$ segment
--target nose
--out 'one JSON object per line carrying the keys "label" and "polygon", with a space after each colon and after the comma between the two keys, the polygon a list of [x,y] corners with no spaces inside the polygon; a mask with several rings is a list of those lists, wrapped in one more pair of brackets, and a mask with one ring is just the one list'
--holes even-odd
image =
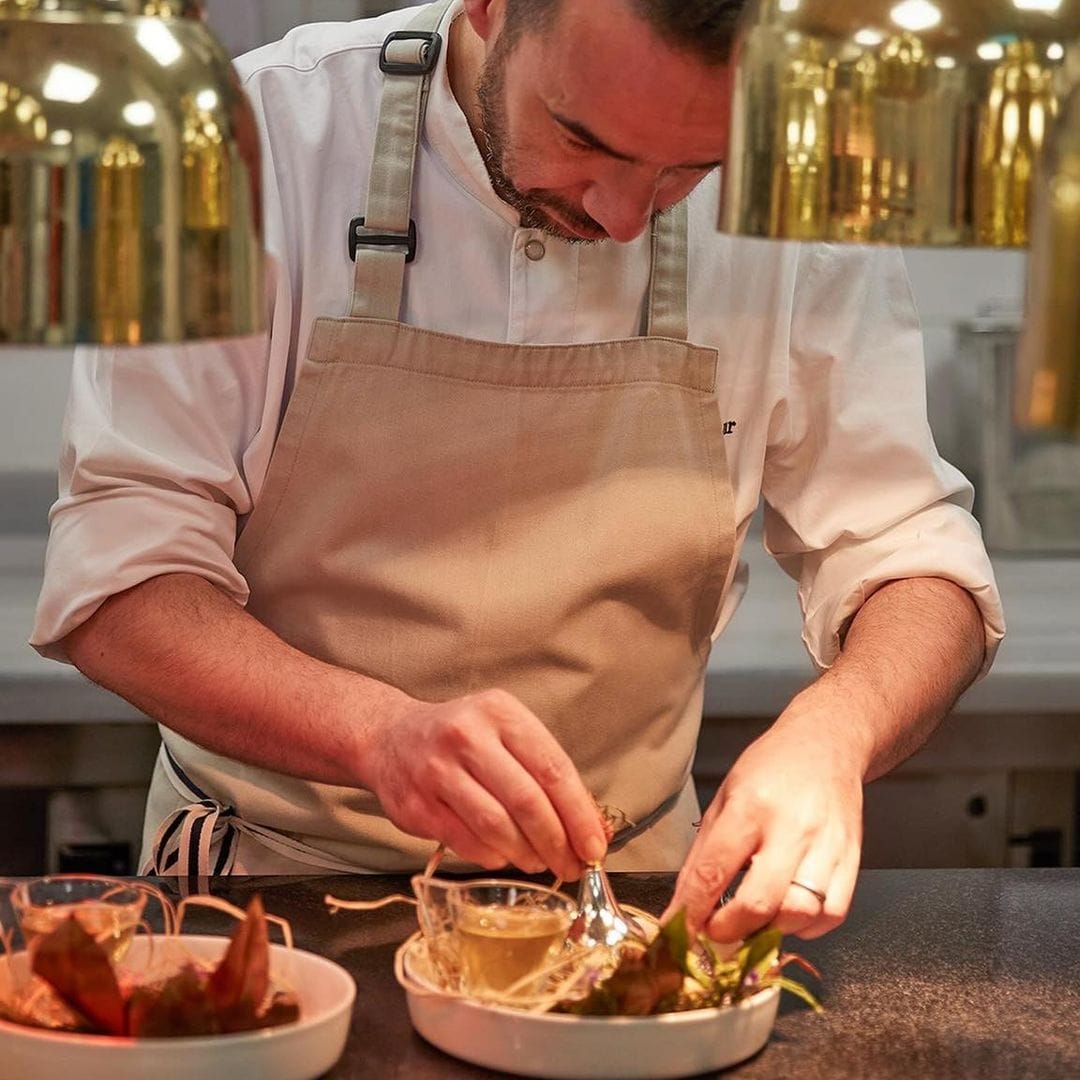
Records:
{"label": "nose", "polygon": [[583,198],[583,209],[600,224],[611,238],[618,242],[629,242],[639,236],[649,224],[655,207],[659,177],[652,170],[624,169],[589,186]]}

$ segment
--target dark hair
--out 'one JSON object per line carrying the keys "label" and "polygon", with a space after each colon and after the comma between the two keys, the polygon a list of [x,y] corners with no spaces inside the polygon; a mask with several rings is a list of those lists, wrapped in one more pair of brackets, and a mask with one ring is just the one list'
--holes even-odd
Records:
{"label": "dark hair", "polygon": [[[747,0],[627,0],[634,11],[656,31],[659,36],[675,47],[692,51],[710,63],[720,64],[728,61],[734,40],[735,30]],[[542,31],[550,25],[562,0],[507,0],[505,32],[511,46],[523,33]]]}

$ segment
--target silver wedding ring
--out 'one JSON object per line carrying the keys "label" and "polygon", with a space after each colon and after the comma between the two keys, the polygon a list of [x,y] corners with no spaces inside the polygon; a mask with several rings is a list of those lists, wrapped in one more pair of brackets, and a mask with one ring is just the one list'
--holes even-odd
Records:
{"label": "silver wedding ring", "polygon": [[826,903],[826,893],[809,884],[794,878],[790,883],[810,893],[823,905]]}

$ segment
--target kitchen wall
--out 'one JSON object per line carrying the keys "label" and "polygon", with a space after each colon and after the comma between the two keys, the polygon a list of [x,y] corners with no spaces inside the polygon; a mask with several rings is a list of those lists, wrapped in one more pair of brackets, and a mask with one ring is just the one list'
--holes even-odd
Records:
{"label": "kitchen wall", "polygon": [[[906,255],[925,328],[931,419],[943,452],[968,472],[975,471],[978,420],[973,374],[954,356],[953,323],[972,316],[986,303],[1019,304],[1023,289],[1025,256],[1016,253],[954,252],[909,250]],[[0,358],[0,532],[5,527],[4,474],[53,471],[68,381],[70,353],[57,350],[8,350]],[[211,23],[234,54],[281,36],[293,26],[307,21],[349,19],[408,4],[391,0],[207,0]]]}
{"label": "kitchen wall", "polygon": [[378,14],[391,9],[411,6],[421,0],[311,0],[206,0],[206,6],[211,23],[226,45],[234,55],[281,37],[294,26],[309,22],[347,20]]}

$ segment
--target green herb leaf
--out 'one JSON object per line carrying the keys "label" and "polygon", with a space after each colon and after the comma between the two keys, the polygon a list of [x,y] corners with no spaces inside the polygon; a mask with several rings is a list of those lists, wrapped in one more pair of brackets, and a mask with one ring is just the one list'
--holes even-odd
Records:
{"label": "green herb leaf", "polygon": [[646,951],[650,954],[659,953],[666,947],[671,959],[685,974],[690,974],[687,964],[690,940],[685,909],[681,909],[661,927],[659,933]]}
{"label": "green herb leaf", "polygon": [[746,940],[738,955],[740,966],[740,984],[744,984],[751,974],[756,975],[758,980],[764,978],[773,967],[779,955],[782,939],[780,932],[774,929],[766,928],[756,933]]}
{"label": "green herb leaf", "polygon": [[812,1008],[817,1013],[823,1013],[824,1009],[813,993],[801,983],[782,975],[775,975],[765,979],[762,985],[767,986],[776,985],[799,998]]}
{"label": "green herb leaf", "polygon": [[793,954],[781,954],[782,935],[774,929],[765,929],[748,938],[732,959],[723,959],[712,942],[702,934],[691,945],[684,911],[680,911],[663,927],[647,949],[636,948],[625,951],[615,972],[596,986],[583,1000],[556,1005],[556,1011],[585,1015],[617,1015],[638,1016],[734,1004],[773,984],[793,993],[817,1011],[823,1010],[809,989],[781,974],[781,970],[787,963],[798,963],[816,974],[812,966]]}

